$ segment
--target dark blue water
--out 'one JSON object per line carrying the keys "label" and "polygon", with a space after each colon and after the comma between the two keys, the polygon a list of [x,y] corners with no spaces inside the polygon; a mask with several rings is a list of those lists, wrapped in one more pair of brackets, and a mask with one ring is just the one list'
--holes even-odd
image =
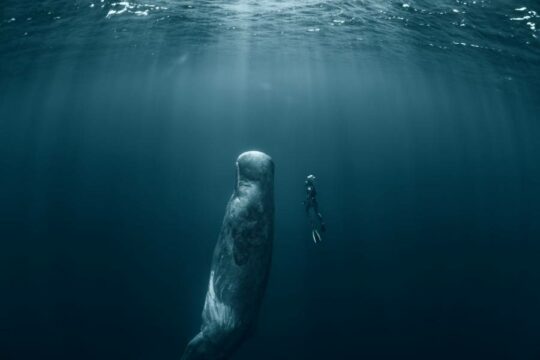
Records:
{"label": "dark blue water", "polygon": [[[276,234],[270,282],[255,336],[238,351],[236,359],[540,359],[540,74],[539,5],[537,1],[228,1],[56,1],[2,0],[0,12],[0,359],[177,359],[199,326],[213,248],[234,182],[236,155],[253,148],[270,154],[276,163]],[[320,205],[329,230],[323,244],[314,247],[302,205],[304,176],[316,173]]]}

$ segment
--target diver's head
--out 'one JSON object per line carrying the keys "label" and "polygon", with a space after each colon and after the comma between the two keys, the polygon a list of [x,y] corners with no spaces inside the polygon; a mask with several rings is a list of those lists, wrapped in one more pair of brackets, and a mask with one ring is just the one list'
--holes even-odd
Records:
{"label": "diver's head", "polygon": [[310,182],[312,182],[317,178],[313,175],[311,174],[307,176],[306,180]]}

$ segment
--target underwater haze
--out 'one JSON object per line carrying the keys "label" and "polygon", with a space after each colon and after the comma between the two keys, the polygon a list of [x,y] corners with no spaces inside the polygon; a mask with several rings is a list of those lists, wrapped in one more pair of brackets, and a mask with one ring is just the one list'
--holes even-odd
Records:
{"label": "underwater haze", "polygon": [[[187,342],[198,332],[213,251],[227,203],[234,186],[236,156],[247,150],[261,150],[272,156],[275,164],[275,234],[272,269],[256,332],[230,360],[321,359],[505,359],[540,359],[540,30],[540,3],[535,0],[379,0],[218,1],[0,0],[0,359],[36,359],[180,359]],[[314,244],[303,206],[305,176],[316,174],[319,205],[328,229],[321,244]]]}

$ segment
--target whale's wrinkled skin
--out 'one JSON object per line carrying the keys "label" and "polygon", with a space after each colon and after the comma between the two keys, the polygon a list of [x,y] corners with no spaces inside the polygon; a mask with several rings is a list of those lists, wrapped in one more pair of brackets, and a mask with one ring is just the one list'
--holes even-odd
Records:
{"label": "whale's wrinkled skin", "polygon": [[274,166],[272,159],[262,152],[251,151],[239,155],[237,162],[237,181],[233,194],[228,203],[218,240],[214,251],[207,293],[203,310],[201,331],[190,341],[181,360],[216,360],[227,359],[241,343],[253,330],[264,294],[271,264],[274,223],[274,196],[273,192]]}

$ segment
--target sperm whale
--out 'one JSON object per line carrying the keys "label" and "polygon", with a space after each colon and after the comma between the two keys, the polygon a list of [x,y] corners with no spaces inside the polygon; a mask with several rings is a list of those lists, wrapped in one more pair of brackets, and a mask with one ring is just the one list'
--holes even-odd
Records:
{"label": "sperm whale", "polygon": [[271,263],[274,232],[274,196],[273,192],[274,174],[274,163],[268,155],[257,151],[249,151],[240,155],[236,161],[237,179],[234,191],[227,205],[224,218],[214,251],[210,273],[208,287],[202,314],[202,323],[200,331],[187,345],[182,360],[218,360],[227,359],[244,340],[253,332],[266,287]]}

